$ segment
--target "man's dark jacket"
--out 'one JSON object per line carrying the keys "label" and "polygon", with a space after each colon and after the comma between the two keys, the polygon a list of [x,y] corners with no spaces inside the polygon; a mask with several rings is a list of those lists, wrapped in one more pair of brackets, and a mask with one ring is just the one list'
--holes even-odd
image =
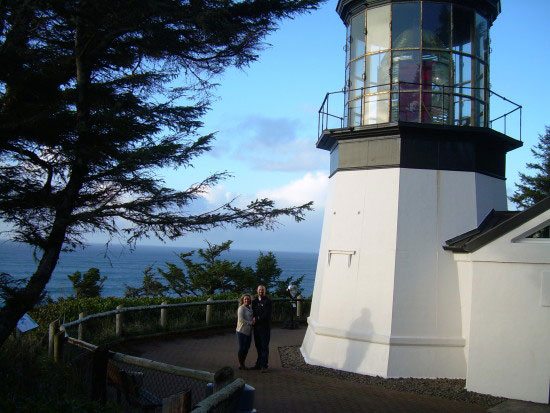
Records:
{"label": "man's dark jacket", "polygon": [[255,327],[270,327],[272,312],[272,301],[265,295],[260,301],[259,298],[255,298],[252,303],[253,314],[255,318]]}

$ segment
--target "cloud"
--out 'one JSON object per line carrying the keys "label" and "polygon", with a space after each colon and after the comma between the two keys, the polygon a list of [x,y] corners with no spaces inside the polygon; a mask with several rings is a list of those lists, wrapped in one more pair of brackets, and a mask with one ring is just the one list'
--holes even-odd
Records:
{"label": "cloud", "polygon": [[227,190],[223,185],[218,185],[208,189],[202,194],[202,198],[210,205],[219,205],[224,204],[232,200],[237,196],[233,193]]}
{"label": "cloud", "polygon": [[328,181],[328,175],[323,172],[317,172],[313,173],[309,172],[301,178],[291,182],[286,185],[276,188],[263,190],[258,192],[258,198],[269,198],[275,201],[282,206],[288,206],[302,204],[310,201],[314,201],[315,209],[319,210],[325,203]]}
{"label": "cloud", "polygon": [[315,138],[314,134],[305,138],[300,136],[312,134],[308,128],[304,128],[300,120],[285,118],[270,118],[259,115],[247,117],[235,126],[220,132],[225,142],[235,142],[231,157],[248,164],[256,170],[283,171],[308,171],[326,168],[328,160],[328,154],[324,151],[315,148]]}

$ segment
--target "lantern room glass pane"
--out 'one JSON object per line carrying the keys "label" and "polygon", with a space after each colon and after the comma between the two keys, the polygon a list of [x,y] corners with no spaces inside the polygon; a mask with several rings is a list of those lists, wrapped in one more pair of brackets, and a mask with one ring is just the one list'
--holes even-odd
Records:
{"label": "lantern room glass pane", "polygon": [[453,50],[471,54],[472,50],[472,34],[474,23],[474,13],[471,9],[453,4]]}
{"label": "lantern room glass pane", "polygon": [[473,95],[475,98],[474,102],[475,126],[485,126],[485,120],[486,116],[485,103],[486,98],[485,91],[486,86],[485,79],[485,69],[486,65],[481,61],[476,59],[474,64],[475,69],[474,73],[474,91]]}
{"label": "lantern room glass pane", "polygon": [[389,93],[383,93],[381,94],[371,95],[365,96],[364,109],[364,121],[363,123],[367,125],[371,124],[386,123],[389,121]]}
{"label": "lantern room glass pane", "polygon": [[[420,92],[418,91],[410,92],[406,92],[400,91],[397,101],[398,102],[392,101],[392,104],[398,104],[398,120],[408,122],[419,122],[420,120]],[[395,112],[395,111],[392,107],[392,111]]]}
{"label": "lantern room glass pane", "polygon": [[407,51],[403,51],[393,52],[392,65],[392,83],[401,85],[398,87],[402,90],[405,89],[418,89],[420,82],[420,52],[417,50],[409,50]]}
{"label": "lantern room glass pane", "polygon": [[474,80],[473,84],[474,90],[474,95],[479,98],[483,100],[483,88],[486,88],[485,81],[485,64],[481,61],[475,58],[474,69],[475,67],[474,76]]}
{"label": "lantern room glass pane", "polygon": [[421,116],[422,123],[448,124],[450,119],[449,116],[450,98],[450,94],[431,91],[430,89],[423,89],[422,95]]}
{"label": "lantern room glass pane", "polygon": [[440,52],[424,51],[422,58],[422,83],[426,85],[450,86],[450,72],[451,68],[450,59],[450,53]]}
{"label": "lantern room glass pane", "polygon": [[481,101],[475,100],[474,101],[474,110],[475,116],[474,123],[473,121],[474,126],[481,126],[481,127],[485,126],[485,103]]}
{"label": "lantern room glass pane", "polygon": [[367,11],[367,53],[377,52],[389,49],[390,47],[390,25],[391,27],[390,5],[386,6],[374,8]]}
{"label": "lantern room glass pane", "polygon": [[364,85],[364,79],[363,81],[364,71],[364,58],[361,58],[350,63],[350,68],[349,91],[349,98],[354,99],[361,95],[361,89]]}
{"label": "lantern room glass pane", "polygon": [[350,54],[350,59],[352,60],[356,58],[365,54],[365,12],[361,12],[353,17],[351,21],[350,38],[350,45],[351,49]]}
{"label": "lantern room glass pane", "polygon": [[361,125],[362,100],[362,98],[358,98],[349,102],[348,111],[348,126],[357,126]]}
{"label": "lantern room glass pane", "polygon": [[462,96],[456,95],[454,102],[454,124],[460,126],[471,126],[471,113],[472,107],[471,102],[471,98],[466,96]]}
{"label": "lantern room glass pane", "polygon": [[447,49],[450,47],[451,15],[451,5],[447,3],[442,3],[424,2],[422,10],[422,35],[423,47],[429,47]]}
{"label": "lantern room glass pane", "polygon": [[345,60],[346,64],[348,64],[350,60],[351,42],[350,25],[346,26],[346,41],[345,50],[346,56]]}
{"label": "lantern room glass pane", "polygon": [[486,53],[488,42],[488,24],[486,19],[482,16],[476,13],[475,35],[476,39],[474,43],[474,54],[478,57],[484,60],[486,59]]}
{"label": "lantern room glass pane", "polygon": [[390,67],[389,52],[384,53],[379,53],[366,56],[366,93],[372,93],[389,90],[390,76],[389,77]]}
{"label": "lantern room glass pane", "polygon": [[412,3],[392,3],[392,48],[411,48],[420,47],[420,2],[416,2]]}
{"label": "lantern room glass pane", "polygon": [[454,79],[455,89],[457,89],[457,93],[462,93],[471,94],[472,66],[472,59],[466,56],[458,54],[454,54],[453,58],[454,62]]}

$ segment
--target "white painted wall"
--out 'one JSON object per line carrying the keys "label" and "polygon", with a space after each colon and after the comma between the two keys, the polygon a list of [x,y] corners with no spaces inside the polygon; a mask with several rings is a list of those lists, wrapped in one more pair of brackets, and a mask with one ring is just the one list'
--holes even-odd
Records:
{"label": "white painted wall", "polygon": [[[393,346],[390,353],[389,377],[399,377],[411,372],[418,377],[466,377],[465,336],[463,332],[463,314],[458,273],[452,254],[443,250],[442,246],[446,240],[477,227],[480,220],[492,209],[506,203],[503,180],[488,177],[480,178],[479,174],[464,172],[402,169],[400,176],[400,194],[392,330],[392,337],[426,345]],[[488,201],[485,196],[493,197]]]}
{"label": "white painted wall", "polygon": [[550,281],[550,241],[512,241],[531,229],[550,220],[550,210],[471,254],[455,254],[461,276],[465,278],[465,286],[471,280],[472,295],[471,300],[471,317],[469,335],[467,390],[541,403],[549,403],[550,381],[550,306],[545,306],[544,295],[549,293],[550,285],[544,283]]}
{"label": "white painted wall", "polygon": [[326,208],[308,331],[302,346],[302,352],[309,363],[346,370],[385,376],[387,372],[388,342],[391,331],[391,322],[393,299],[393,284],[399,188],[399,169],[386,169],[338,172],[329,180],[329,197]]}
{"label": "white painted wall", "polygon": [[482,221],[490,210],[494,209],[498,211],[504,211],[508,210],[507,204],[506,185],[505,181],[503,180],[491,177],[481,174],[476,174],[475,176],[476,182],[478,223]]}
{"label": "white painted wall", "polygon": [[493,178],[479,178],[476,173],[392,168],[354,171],[340,171],[331,176],[308,330],[301,349],[307,363],[386,377],[466,377],[466,369],[463,302],[457,267],[451,254],[442,249],[445,240],[477,227],[480,216],[484,217],[493,207],[506,203],[505,193],[497,201],[479,200],[485,194],[492,197],[504,187],[502,182]]}

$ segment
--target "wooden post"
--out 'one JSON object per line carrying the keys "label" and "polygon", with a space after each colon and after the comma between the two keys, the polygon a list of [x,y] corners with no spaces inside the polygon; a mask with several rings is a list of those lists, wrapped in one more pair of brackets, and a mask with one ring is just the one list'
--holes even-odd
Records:
{"label": "wooden post", "polygon": [[[83,324],[81,321],[78,326],[78,340],[83,340]],[[79,320],[83,319],[85,317],[85,313],[84,312],[80,312],[82,313],[79,313]]]}
{"label": "wooden post", "polygon": [[222,368],[215,372],[214,377],[213,389],[213,393],[215,393],[232,382],[234,378],[234,370],[230,367],[227,366]]}
{"label": "wooden post", "polygon": [[93,352],[92,357],[91,391],[92,399],[101,403],[104,404],[106,400],[106,385],[107,369],[109,358],[109,353],[107,348],[103,346],[100,346]]}
{"label": "wooden post", "polygon": [[[161,308],[160,315],[160,326],[162,329],[166,329],[167,325],[167,309],[165,308]],[[168,304],[166,303],[168,302],[164,301],[160,304],[163,305],[163,306]]]}
{"label": "wooden post", "polygon": [[[123,314],[117,311],[116,316],[115,333],[117,337],[121,337],[123,334]],[[115,310],[119,310],[123,308],[123,305],[118,305]]]}
{"label": "wooden post", "polygon": [[48,351],[48,355],[53,358],[54,354],[54,341],[55,335],[57,332],[59,328],[59,320],[55,320],[49,324],[49,330]]}
{"label": "wooden post", "polygon": [[300,318],[302,314],[302,296],[298,294],[297,299],[296,314],[297,318]]}
{"label": "wooden post", "polygon": [[[206,325],[210,325],[212,318],[212,305],[208,304],[206,307]],[[208,301],[212,301],[214,300],[210,297],[206,300]]]}
{"label": "wooden post", "polygon": [[191,391],[187,390],[186,392],[181,393],[170,396],[167,398],[163,399],[162,409],[162,413],[188,413],[192,411],[191,398]]}
{"label": "wooden post", "polygon": [[62,361],[63,347],[65,339],[65,331],[63,330],[59,330],[54,334],[53,345],[53,359],[55,363],[58,363]]}

